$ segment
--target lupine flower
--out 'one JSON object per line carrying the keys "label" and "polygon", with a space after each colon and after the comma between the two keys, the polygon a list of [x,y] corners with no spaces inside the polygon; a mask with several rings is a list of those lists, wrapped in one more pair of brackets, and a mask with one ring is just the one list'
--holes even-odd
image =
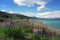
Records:
{"label": "lupine flower", "polygon": [[50,31],[49,33],[48,31],[47,36],[50,37],[51,35]]}
{"label": "lupine flower", "polygon": [[13,26],[13,27],[17,26],[17,23],[16,22],[6,21],[2,23],[2,26]]}
{"label": "lupine flower", "polygon": [[57,35],[55,31],[54,34],[55,37]]}
{"label": "lupine flower", "polygon": [[33,29],[33,33],[41,34],[42,32],[42,30],[40,29]]}
{"label": "lupine flower", "polygon": [[21,24],[22,27],[26,27],[26,24]]}
{"label": "lupine flower", "polygon": [[37,33],[38,29],[33,29],[33,32],[36,33]]}
{"label": "lupine flower", "polygon": [[14,27],[18,25],[17,24],[16,22],[12,22],[11,25],[12,26]]}
{"label": "lupine flower", "polygon": [[8,22],[4,22],[3,25],[4,26],[10,26],[10,22],[6,21]]}
{"label": "lupine flower", "polygon": [[42,33],[42,30],[40,29],[39,28],[37,33],[40,34]]}

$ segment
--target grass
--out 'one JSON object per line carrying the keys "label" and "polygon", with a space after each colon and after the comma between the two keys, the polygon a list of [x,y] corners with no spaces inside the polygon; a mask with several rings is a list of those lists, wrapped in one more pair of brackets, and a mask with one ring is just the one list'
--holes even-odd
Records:
{"label": "grass", "polygon": [[[19,39],[19,40],[59,40],[60,39],[60,35],[57,36],[54,36],[54,35],[53,36],[50,36],[48,37],[47,34],[44,33],[42,34],[33,33],[33,29],[35,29],[29,25],[31,23],[31,21],[26,21],[26,19],[13,19],[12,22],[17,22],[18,25],[14,28],[13,26],[10,26],[8,27],[8,26],[5,26],[0,28],[0,39],[2,39],[2,40],[18,40]],[[24,25],[25,25],[25,26]],[[24,27],[23,27],[24,26]]]}

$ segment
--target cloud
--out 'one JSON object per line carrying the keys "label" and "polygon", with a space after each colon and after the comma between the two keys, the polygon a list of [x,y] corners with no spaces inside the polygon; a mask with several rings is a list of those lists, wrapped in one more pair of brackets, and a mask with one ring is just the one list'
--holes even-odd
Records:
{"label": "cloud", "polygon": [[39,5],[41,6],[37,7],[37,11],[43,10],[46,6],[47,3],[51,1],[49,0],[14,0],[14,3],[18,4],[20,6],[27,6],[28,7],[36,5],[35,4]]}
{"label": "cloud", "polygon": [[37,13],[36,17],[43,18],[60,18],[60,11],[55,11],[51,12],[47,12],[41,13]]}
{"label": "cloud", "polygon": [[45,9],[45,6],[43,5],[39,7],[38,6],[37,11],[39,11]]}
{"label": "cloud", "polygon": [[12,14],[16,13],[12,10],[11,9],[8,13]]}
{"label": "cloud", "polygon": [[60,11],[50,11],[48,12],[38,13],[26,12],[21,12],[18,14],[20,14],[33,17],[44,18],[60,18]]}
{"label": "cloud", "polygon": [[2,12],[6,12],[6,10],[1,10]]}
{"label": "cloud", "polygon": [[18,14],[22,14],[23,15],[32,17],[36,15],[35,14],[31,12],[21,12]]}

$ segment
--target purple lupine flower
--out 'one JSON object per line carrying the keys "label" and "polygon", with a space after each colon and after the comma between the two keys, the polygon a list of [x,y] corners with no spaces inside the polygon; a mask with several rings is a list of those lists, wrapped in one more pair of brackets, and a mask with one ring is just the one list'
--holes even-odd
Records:
{"label": "purple lupine flower", "polygon": [[11,26],[16,27],[17,25],[17,23],[16,22],[13,22],[12,21]]}
{"label": "purple lupine flower", "polygon": [[20,25],[23,27],[26,27],[26,24],[24,23]]}
{"label": "purple lupine flower", "polygon": [[56,36],[57,35],[55,31],[53,35]]}
{"label": "purple lupine flower", "polygon": [[50,37],[51,35],[50,31],[49,33],[48,31],[47,36]]}
{"label": "purple lupine flower", "polygon": [[3,23],[3,26],[10,26],[10,22],[7,21]]}
{"label": "purple lupine flower", "polygon": [[40,29],[38,29],[37,33],[40,34],[42,33],[42,30]]}

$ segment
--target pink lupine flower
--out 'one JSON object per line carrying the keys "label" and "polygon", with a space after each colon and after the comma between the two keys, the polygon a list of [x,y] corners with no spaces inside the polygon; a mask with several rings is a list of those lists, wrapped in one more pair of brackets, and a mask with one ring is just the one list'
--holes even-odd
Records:
{"label": "pink lupine flower", "polygon": [[42,30],[40,29],[33,29],[33,33],[41,34],[42,32]]}
{"label": "pink lupine flower", "polygon": [[37,33],[38,29],[33,29],[33,32],[36,33]]}

